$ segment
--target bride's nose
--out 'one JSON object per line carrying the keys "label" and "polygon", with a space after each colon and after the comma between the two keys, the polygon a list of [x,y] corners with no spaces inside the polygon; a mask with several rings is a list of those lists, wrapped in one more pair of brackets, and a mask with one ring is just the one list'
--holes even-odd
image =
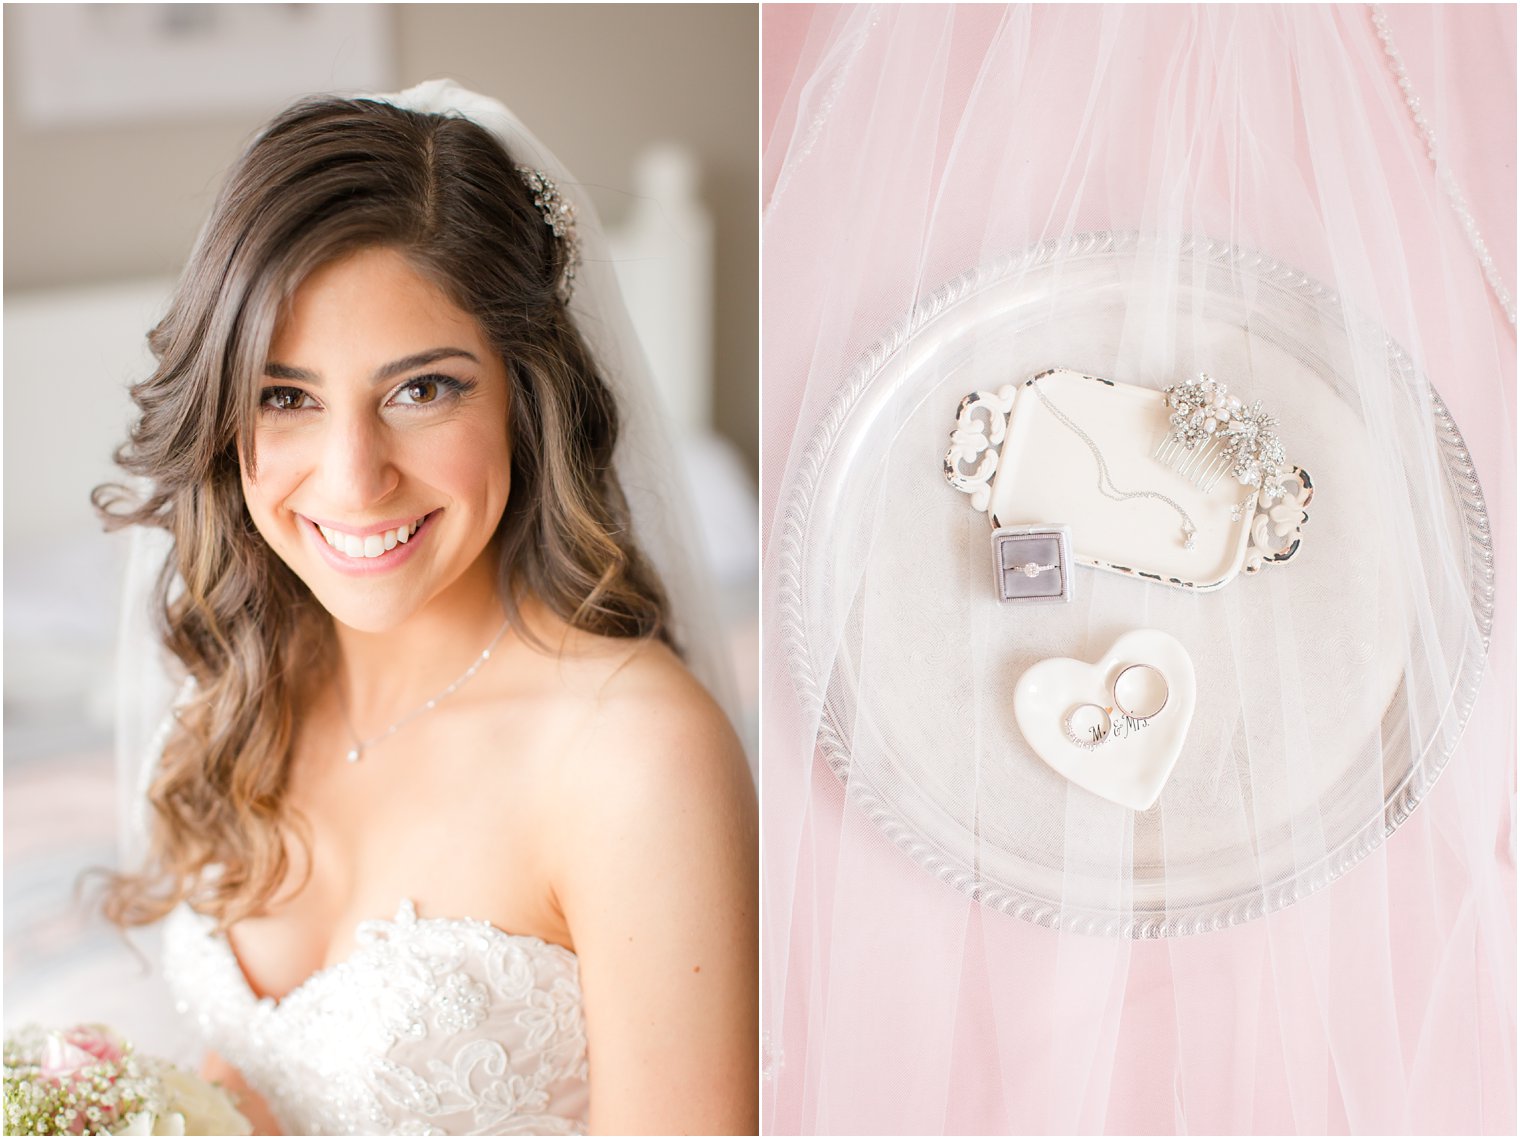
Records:
{"label": "bride's nose", "polygon": [[383,501],[396,489],[400,478],[386,426],[371,414],[333,415],[321,455],[321,475],[325,496],[332,509],[353,511],[366,509]]}

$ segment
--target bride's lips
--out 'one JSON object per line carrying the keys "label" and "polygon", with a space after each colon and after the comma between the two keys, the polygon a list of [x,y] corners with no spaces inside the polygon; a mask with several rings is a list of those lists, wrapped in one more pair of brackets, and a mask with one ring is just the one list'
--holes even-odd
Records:
{"label": "bride's lips", "polygon": [[402,565],[425,539],[436,516],[441,512],[441,508],[424,514],[416,529],[405,543],[399,543],[375,557],[351,557],[341,553],[330,545],[318,527],[323,526],[360,537],[400,528],[414,520],[416,516],[376,526],[366,526],[362,532],[316,520],[303,515],[298,515],[310,541],[330,566],[344,574],[362,576],[388,572]]}

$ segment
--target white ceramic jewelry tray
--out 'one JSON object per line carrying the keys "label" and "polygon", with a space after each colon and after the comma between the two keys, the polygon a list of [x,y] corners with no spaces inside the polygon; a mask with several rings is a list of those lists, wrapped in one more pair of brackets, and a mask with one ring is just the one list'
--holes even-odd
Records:
{"label": "white ceramic jewelry tray", "polygon": [[[1168,427],[1166,396],[1160,391],[1057,368],[995,391],[977,391],[962,400],[943,469],[950,484],[970,496],[974,509],[986,512],[993,528],[1044,523],[1068,523],[1075,561],[1092,567],[1151,580],[1180,589],[1207,591],[1221,588],[1241,572],[1255,573],[1268,563],[1286,562],[1297,553],[1313,489],[1309,474],[1294,466],[1282,480],[1283,495],[1275,500],[1225,474],[1207,492],[1153,456]],[[1100,490],[1100,469],[1094,446],[1106,462],[1110,489],[1163,496],[1116,499]],[[1029,386],[1038,382],[1051,404],[1089,436],[1092,446],[1069,428]],[[1179,506],[1196,525],[1193,549],[1185,548]]]}

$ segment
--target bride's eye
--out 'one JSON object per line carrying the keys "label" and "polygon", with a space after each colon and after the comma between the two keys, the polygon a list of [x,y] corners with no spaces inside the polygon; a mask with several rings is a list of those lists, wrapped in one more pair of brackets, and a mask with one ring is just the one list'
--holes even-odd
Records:
{"label": "bride's eye", "polygon": [[475,387],[474,382],[443,375],[428,375],[411,379],[396,389],[389,402],[402,406],[421,407],[447,404]]}
{"label": "bride's eye", "polygon": [[435,380],[427,378],[413,381],[404,387],[399,394],[407,397],[401,402],[408,402],[418,404],[431,403],[437,397],[439,384]]}
{"label": "bride's eye", "polygon": [[271,386],[263,389],[260,402],[260,408],[276,412],[291,412],[303,410],[312,403],[309,395],[301,389],[287,386]]}

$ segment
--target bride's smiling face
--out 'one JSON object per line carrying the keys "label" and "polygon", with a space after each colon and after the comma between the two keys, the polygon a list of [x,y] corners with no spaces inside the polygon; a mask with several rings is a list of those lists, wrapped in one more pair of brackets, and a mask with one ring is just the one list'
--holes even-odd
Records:
{"label": "bride's smiling face", "polygon": [[321,267],[304,279],[283,311],[270,346],[254,431],[254,475],[242,455],[243,491],[253,522],[269,545],[338,621],[366,632],[388,632],[451,590],[490,590],[495,584],[494,534],[511,488],[507,372],[477,323],[394,249],[364,249]]}

